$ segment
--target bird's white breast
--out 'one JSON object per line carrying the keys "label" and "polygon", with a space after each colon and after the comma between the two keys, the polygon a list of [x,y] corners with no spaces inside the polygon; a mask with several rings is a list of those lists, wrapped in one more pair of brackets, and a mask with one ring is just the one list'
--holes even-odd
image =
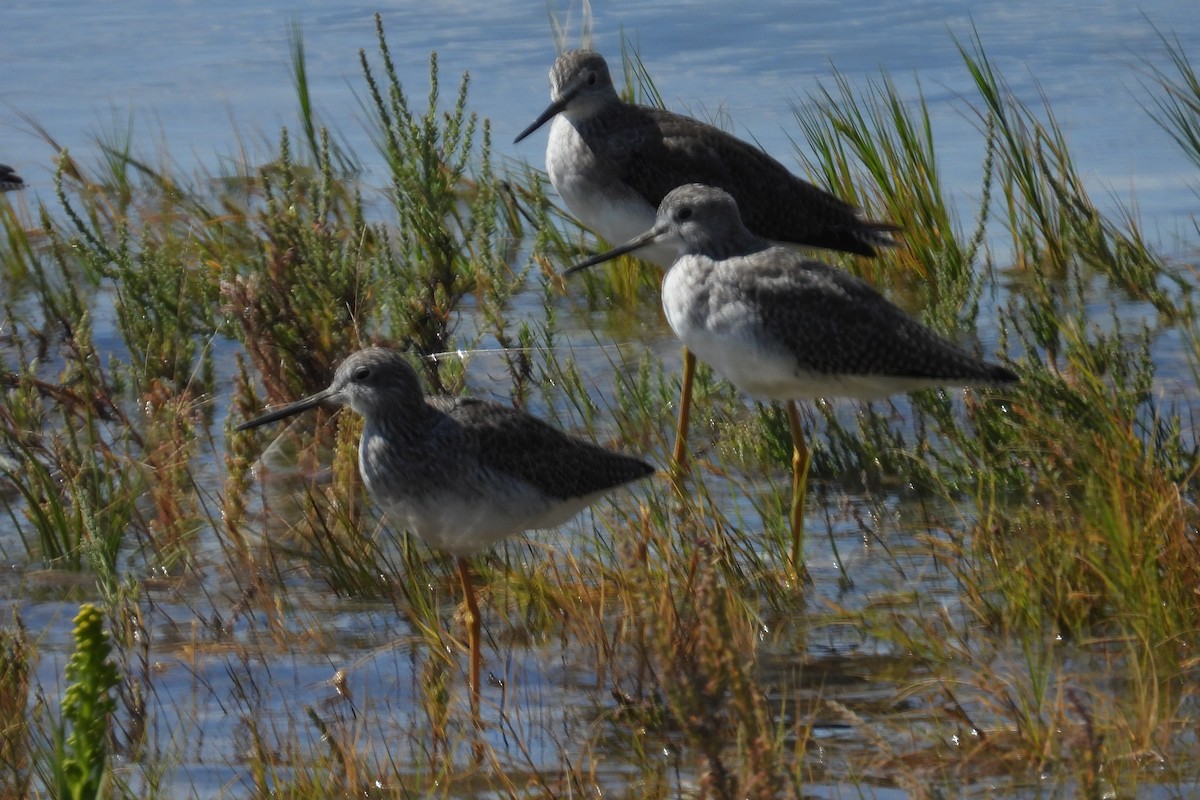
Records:
{"label": "bird's white breast", "polygon": [[[656,208],[615,176],[612,169],[599,162],[595,154],[565,114],[560,114],[552,120],[546,155],[547,172],[554,187],[572,214],[615,247],[651,229],[655,225]],[[677,249],[674,245],[651,245],[637,251],[636,256],[668,268],[676,257]]]}

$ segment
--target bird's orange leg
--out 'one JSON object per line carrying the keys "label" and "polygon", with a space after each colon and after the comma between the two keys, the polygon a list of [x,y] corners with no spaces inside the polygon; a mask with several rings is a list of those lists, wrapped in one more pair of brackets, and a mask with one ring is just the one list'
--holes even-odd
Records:
{"label": "bird's orange leg", "polygon": [[470,705],[473,719],[479,721],[480,687],[480,669],[481,663],[480,640],[481,624],[479,611],[473,587],[468,561],[460,556],[457,560],[457,565],[466,600],[467,614],[466,622],[468,635]]}
{"label": "bird's orange leg", "polygon": [[685,347],[683,351],[683,370],[676,437],[672,459],[672,469],[675,477],[680,477],[687,474],[689,467],[687,459],[687,441],[694,374],[696,365],[696,357]]}
{"label": "bird's orange leg", "polygon": [[804,516],[808,473],[811,456],[806,444],[796,403],[789,400],[786,405],[793,441],[793,456],[792,460],[793,474],[790,518],[792,534],[792,566],[798,581],[802,579],[806,571],[803,562]]}

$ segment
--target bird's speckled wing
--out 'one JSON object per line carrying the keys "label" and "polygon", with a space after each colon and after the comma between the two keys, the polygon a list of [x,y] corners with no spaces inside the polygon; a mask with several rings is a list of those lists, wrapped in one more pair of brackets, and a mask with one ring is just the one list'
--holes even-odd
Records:
{"label": "bird's speckled wing", "polygon": [[955,380],[977,383],[1007,383],[1017,378],[1008,368],[983,362],[915,320],[859,278],[829,266],[777,248],[780,257],[768,267],[759,263],[754,270],[745,269],[736,257],[723,262],[720,268],[726,271],[723,291],[714,291],[709,303],[718,305],[731,300],[722,293],[736,293],[755,307],[767,341],[780,341],[796,359],[798,368],[822,374],[868,375]]}
{"label": "bird's speckled wing", "polygon": [[463,444],[474,449],[481,463],[489,468],[520,477],[547,495],[562,499],[587,496],[650,475],[655,469],[639,459],[609,450],[571,436],[532,416],[495,402],[473,398],[428,398],[460,428]]}
{"label": "bird's speckled wing", "polygon": [[877,247],[895,244],[888,234],[898,226],[864,220],[854,206],[793,175],[787,168],[759,148],[700,121],[660,109],[626,105],[620,113],[591,120],[583,134],[601,162],[610,165],[618,177],[656,207],[671,190],[685,183],[700,183],[724,189],[736,199],[744,223],[756,235],[771,240],[873,256]]}

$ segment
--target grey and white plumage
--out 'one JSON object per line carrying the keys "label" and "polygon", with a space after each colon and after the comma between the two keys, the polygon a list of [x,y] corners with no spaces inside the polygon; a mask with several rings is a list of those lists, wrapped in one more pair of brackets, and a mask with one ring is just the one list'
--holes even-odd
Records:
{"label": "grey and white plumage", "polygon": [[17,174],[13,168],[5,164],[0,164],[0,192],[5,192],[19,190],[24,188],[25,184],[22,178]]}
{"label": "grey and white plumage", "polygon": [[757,398],[785,400],[838,396],[870,399],[932,386],[999,385],[1017,381],[1017,376],[1005,367],[979,359],[915,320],[860,278],[757,237],[743,225],[735,199],[722,189],[693,184],[674,189],[662,200],[654,227],[622,246],[570,268],[569,273],[654,243],[674,248],[678,255],[663,282],[662,301],[668,322],[685,346],[741,390]]}
{"label": "grey and white plumage", "polygon": [[[693,118],[663,110],[624,102],[617,94],[605,58],[590,50],[570,50],[559,55],[550,72],[551,105],[515,139],[519,142],[552,118],[545,161],[550,180],[572,213],[611,242],[624,242],[652,226],[657,208],[669,191],[686,183],[700,183],[724,189],[736,199],[747,227],[767,240],[874,256],[877,248],[896,244],[891,236],[898,226],[864,219],[855,207],[799,178],[760,148]],[[651,245],[638,254],[665,267],[675,259],[671,250]]]}
{"label": "grey and white plumage", "polygon": [[321,404],[348,405],[365,420],[359,448],[359,468],[368,492],[391,520],[418,535],[426,544],[459,557],[471,554],[520,531],[559,526],[612,489],[652,474],[653,468],[644,462],[568,435],[533,416],[495,402],[467,397],[425,396],[413,369],[398,352],[381,348],[368,348],[352,354],[339,365],[329,388],[238,426],[243,430],[290,416]]}

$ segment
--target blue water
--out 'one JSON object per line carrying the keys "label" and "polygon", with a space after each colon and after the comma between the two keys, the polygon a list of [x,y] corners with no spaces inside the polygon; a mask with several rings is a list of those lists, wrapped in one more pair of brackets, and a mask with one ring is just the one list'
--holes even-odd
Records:
{"label": "blue water", "polygon": [[[1200,40],[1200,12],[1194,0],[1161,0],[1141,6],[1124,2],[955,2],[951,0],[816,2],[600,2],[592,4],[594,47],[616,59],[624,36],[635,44],[669,107],[701,114],[727,113],[737,134],[754,138],[786,163],[794,163],[792,139],[799,133],[790,111],[836,68],[859,84],[885,70],[913,98],[919,84],[932,108],[943,174],[953,195],[965,203],[977,188],[983,149],[967,108],[972,89],[954,45],[978,31],[989,55],[1022,100],[1036,104],[1044,92],[1068,136],[1077,165],[1101,207],[1135,204],[1151,238],[1169,253],[1194,239],[1195,169],[1142,109],[1147,73],[1142,60],[1167,63],[1155,27],[1189,44]],[[162,143],[178,167],[215,169],[238,152],[236,130],[255,157],[268,151],[260,144],[297,119],[288,61],[288,30],[293,21],[303,27],[314,99],[320,114],[361,156],[370,181],[374,159],[359,109],[359,48],[375,53],[372,14],[381,11],[398,69],[412,96],[424,96],[429,52],[437,50],[448,97],[462,71],[472,72],[471,108],[493,120],[497,154],[541,164],[544,132],[515,147],[510,140],[547,102],[546,71],[556,51],[544,2],[409,2],[369,5],[287,0],[247,3],[230,0],[102,3],[9,0],[0,7],[0,161],[17,167],[39,197],[49,199],[52,152],[20,115],[36,121],[78,157],[95,153],[95,135],[134,125],[134,138],[151,156]],[[580,42],[580,6],[556,4],[572,45]]]}

